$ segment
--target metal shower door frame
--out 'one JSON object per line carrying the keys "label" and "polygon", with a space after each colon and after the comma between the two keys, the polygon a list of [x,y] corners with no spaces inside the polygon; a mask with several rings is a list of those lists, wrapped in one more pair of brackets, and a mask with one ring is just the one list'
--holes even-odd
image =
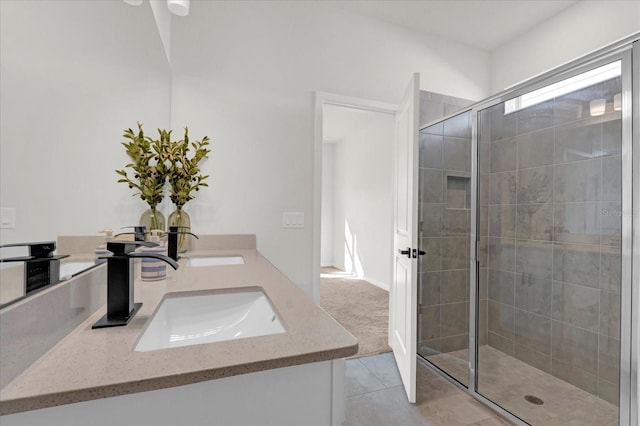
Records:
{"label": "metal shower door frame", "polygon": [[469,386],[465,387],[445,372],[436,367],[425,359],[427,365],[448,380],[516,424],[527,425],[523,421],[492,401],[477,392],[477,373],[478,357],[476,344],[478,332],[478,246],[479,200],[478,196],[479,180],[479,144],[478,115],[480,111],[526,93],[619,59],[622,65],[621,79],[622,85],[622,243],[620,335],[620,361],[619,426],[638,425],[638,374],[640,331],[640,120],[640,32],[626,38],[579,59],[549,71],[488,98],[425,125],[421,129],[437,124],[462,113],[471,112],[472,139],[471,144],[471,203],[469,277],[470,282],[469,307]]}
{"label": "metal shower door frame", "polygon": [[[490,406],[517,424],[527,424],[478,392],[477,388],[478,382],[478,356],[476,342],[477,328],[478,266],[478,247],[479,199],[477,190],[479,186],[479,141],[478,116],[480,111],[521,95],[617,60],[621,60],[622,103],[622,204],[623,208],[622,221],[621,309],[620,313],[619,426],[629,426],[637,424],[637,395],[637,367],[637,343],[632,345],[633,336],[637,336],[637,317],[632,321],[638,310],[637,295],[633,297],[632,288],[640,289],[640,277],[636,267],[635,279],[632,284],[632,255],[637,258],[640,245],[640,222],[638,215],[640,204],[637,197],[631,197],[634,184],[637,193],[640,171],[640,148],[634,149],[634,141],[632,107],[632,75],[632,50],[639,51],[639,43],[636,39],[607,48],[526,82],[487,100],[474,105],[472,109],[473,120],[472,159],[472,218],[470,250],[470,270],[477,273],[470,273],[470,330],[475,331],[470,334],[469,384],[469,393],[477,399]],[[634,150],[636,163],[635,177],[633,171]],[[636,254],[632,252],[634,238],[636,242]],[[635,219],[636,225],[634,229],[631,219]],[[637,64],[639,54],[635,54],[635,61]],[[635,108],[636,121],[639,111]],[[638,124],[634,129],[638,133]],[[637,135],[635,139],[637,146],[638,142]]]}

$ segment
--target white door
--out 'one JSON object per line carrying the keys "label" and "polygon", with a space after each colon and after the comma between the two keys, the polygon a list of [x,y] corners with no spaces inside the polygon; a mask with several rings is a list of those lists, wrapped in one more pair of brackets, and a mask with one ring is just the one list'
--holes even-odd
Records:
{"label": "white door", "polygon": [[394,240],[394,259],[393,278],[390,291],[389,314],[389,344],[392,349],[405,387],[409,402],[416,402],[416,356],[417,334],[417,227],[415,223],[417,216],[419,105],[419,74],[415,72],[396,115],[395,167]]}

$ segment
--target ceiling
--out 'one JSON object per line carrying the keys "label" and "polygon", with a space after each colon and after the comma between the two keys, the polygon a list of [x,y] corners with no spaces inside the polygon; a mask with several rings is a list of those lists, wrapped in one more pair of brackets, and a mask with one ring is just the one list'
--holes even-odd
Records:
{"label": "ceiling", "polygon": [[[447,0],[443,1],[431,0],[331,0],[330,4],[348,11],[405,27],[412,30],[451,40],[488,51],[493,51],[507,42],[549,19],[581,0]],[[325,143],[335,143],[354,133],[376,118],[377,113],[350,108],[327,105],[323,111],[323,139]]]}
{"label": "ceiling", "polygon": [[452,40],[488,51],[492,51],[508,41],[524,33],[578,2],[577,0],[452,0],[445,1],[425,0],[400,0],[394,1],[380,0],[378,1],[332,1],[331,4],[350,11],[444,38]]}

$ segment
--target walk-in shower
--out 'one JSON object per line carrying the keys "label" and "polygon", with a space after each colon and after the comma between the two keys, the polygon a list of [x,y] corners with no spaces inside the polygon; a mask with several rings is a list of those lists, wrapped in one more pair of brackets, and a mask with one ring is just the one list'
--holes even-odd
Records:
{"label": "walk-in shower", "polygon": [[630,382],[635,365],[632,347],[632,211],[633,165],[632,148],[639,149],[637,135],[633,137],[632,93],[638,96],[638,77],[632,78],[632,50],[637,58],[640,49],[629,42],[591,56],[420,129],[419,234],[421,247],[428,253],[419,263],[418,354],[480,399],[515,420],[535,425],[628,425],[634,417],[635,387]]}

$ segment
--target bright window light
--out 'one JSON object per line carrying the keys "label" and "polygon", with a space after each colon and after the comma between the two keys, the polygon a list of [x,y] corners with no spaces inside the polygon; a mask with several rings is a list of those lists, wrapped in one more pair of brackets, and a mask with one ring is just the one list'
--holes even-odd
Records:
{"label": "bright window light", "polygon": [[605,81],[612,79],[621,75],[621,61],[617,61],[586,72],[525,94],[505,102],[505,115],[543,102],[596,84]]}

